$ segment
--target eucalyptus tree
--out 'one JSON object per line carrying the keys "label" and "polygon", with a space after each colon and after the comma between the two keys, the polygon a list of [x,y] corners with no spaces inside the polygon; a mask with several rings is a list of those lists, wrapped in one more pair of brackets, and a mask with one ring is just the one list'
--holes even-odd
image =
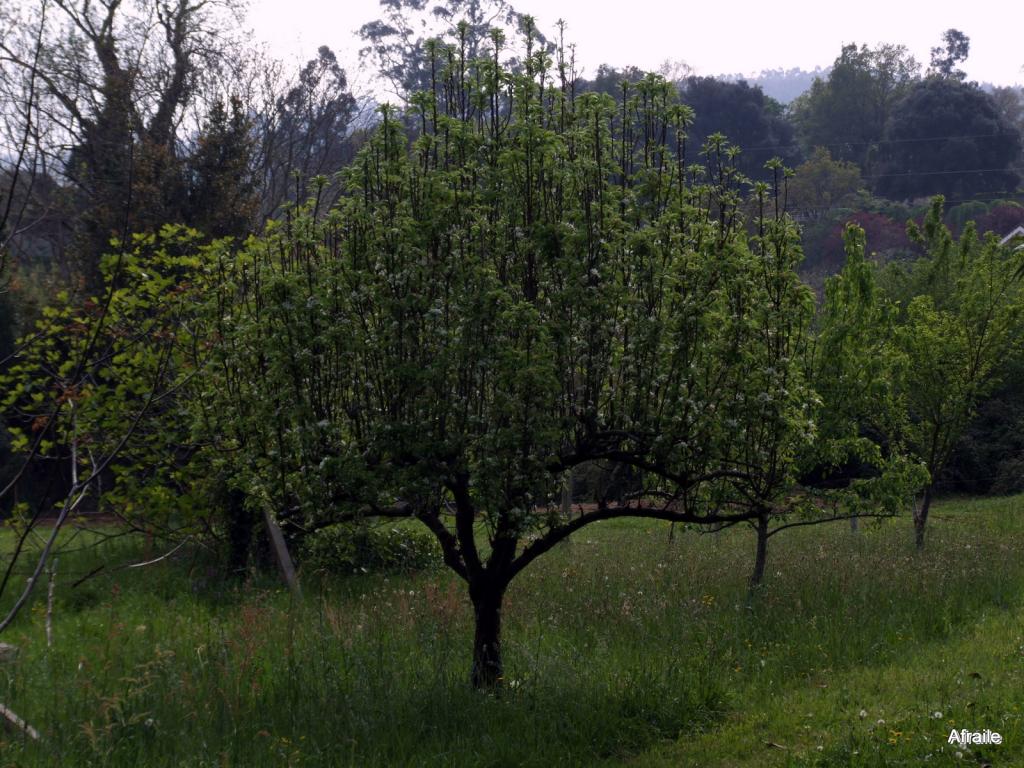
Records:
{"label": "eucalyptus tree", "polygon": [[[745,180],[735,169],[733,150],[718,137],[698,163],[684,151],[692,114],[665,80],[652,75],[631,86],[623,103],[603,94],[575,94],[565,69],[527,34],[518,69],[501,66],[503,36],[495,33],[480,59],[463,60],[461,43],[428,45],[430,86],[410,100],[418,135],[410,147],[395,109],[382,107],[380,127],[345,175],[346,195],[325,215],[315,192],[307,206],[246,246],[220,292],[211,294],[220,339],[201,409],[214,426],[227,425],[224,461],[240,468],[236,480],[250,508],[269,509],[285,530],[306,531],[338,521],[374,517],[416,518],[437,537],[446,564],[465,581],[475,614],[472,681],[491,688],[502,680],[501,627],[504,596],[515,577],[552,547],[593,522],[629,516],[696,524],[724,524],[757,516],[744,491],[757,481],[763,455],[738,448],[736,436],[761,428],[763,409],[749,405],[776,396],[785,381],[762,370],[764,341],[806,322],[808,297],[792,270],[792,228],[781,228],[783,255],[772,261],[760,237],[749,237],[743,217]],[[621,467],[637,479],[621,502],[599,497],[565,517],[557,502],[566,473],[598,463]],[[800,421],[808,390],[796,385],[787,394],[783,421]],[[781,353],[771,360],[786,370],[797,363]],[[786,300],[773,301],[780,284]]]}
{"label": "eucalyptus tree", "polygon": [[943,78],[949,78],[962,81],[966,79],[966,74],[956,66],[967,59],[970,51],[970,38],[958,29],[950,28],[943,33],[942,38],[943,46],[938,46],[931,48],[930,55],[931,55],[929,72]]}
{"label": "eucalyptus tree", "polygon": [[312,179],[322,176],[331,178],[353,159],[354,149],[352,125],[358,117],[359,103],[351,91],[345,70],[341,67],[334,52],[326,46],[320,46],[316,57],[304,64],[295,82],[284,88],[255,120],[258,139],[256,153],[262,184],[261,220],[279,215],[284,205],[300,204],[310,193]]}
{"label": "eucalyptus tree", "polygon": [[427,49],[429,41],[441,38],[455,38],[460,24],[463,29],[461,54],[468,62],[477,59],[488,46],[491,35],[498,32],[508,37],[517,35],[526,17],[505,0],[441,0],[437,2],[422,0],[381,0],[377,18],[362,25],[357,32],[366,45],[360,50],[360,58],[369,64],[385,82],[389,92],[405,104],[412,95],[429,87],[431,76],[431,57]]}

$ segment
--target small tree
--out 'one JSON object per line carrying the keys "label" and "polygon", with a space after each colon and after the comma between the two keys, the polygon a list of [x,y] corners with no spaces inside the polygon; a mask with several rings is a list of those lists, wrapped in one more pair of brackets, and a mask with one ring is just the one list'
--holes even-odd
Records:
{"label": "small tree", "polygon": [[828,150],[822,147],[816,147],[813,152],[811,158],[796,168],[794,176],[789,185],[789,199],[791,210],[809,217],[818,218],[854,195],[864,187],[859,169],[853,162],[833,160]]}
{"label": "small tree", "polygon": [[903,361],[898,383],[901,398],[906,405],[906,440],[931,476],[914,515],[916,547],[923,549],[926,525],[933,493],[953,450],[973,416],[978,402],[996,387],[1007,360],[1018,351],[1022,317],[1019,279],[1020,259],[1007,248],[1001,247],[992,232],[980,238],[972,221],[967,224],[958,242],[942,222],[943,198],[935,198],[921,228],[911,223],[907,232],[926,252],[908,270],[893,277],[893,291],[905,304],[896,339]]}
{"label": "small tree", "polygon": [[795,228],[783,218],[765,222],[763,214],[755,248],[761,263],[761,277],[756,288],[765,292],[759,300],[750,301],[751,343],[745,364],[757,398],[745,404],[746,414],[735,419],[734,444],[749,471],[731,482],[756,515],[748,522],[755,528],[757,548],[750,584],[753,589],[763,582],[769,539],[788,528],[894,514],[926,480],[924,470],[894,445],[884,445],[885,427],[893,420],[894,402],[891,382],[895,365],[891,345],[892,313],[876,291],[870,265],[864,258],[864,233],[851,226],[846,237],[847,262],[842,272],[827,281],[825,301],[815,319],[810,291],[794,273],[801,256]]}

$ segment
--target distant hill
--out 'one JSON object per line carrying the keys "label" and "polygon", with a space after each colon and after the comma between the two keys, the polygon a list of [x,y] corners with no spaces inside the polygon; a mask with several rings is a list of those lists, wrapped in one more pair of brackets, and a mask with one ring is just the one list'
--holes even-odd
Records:
{"label": "distant hill", "polygon": [[809,88],[816,77],[826,78],[832,67],[816,67],[813,71],[808,71],[798,68],[784,69],[780,68],[762,70],[758,75],[726,74],[715,76],[719,79],[730,81],[746,80],[750,85],[759,85],[766,95],[784,104],[788,104]]}

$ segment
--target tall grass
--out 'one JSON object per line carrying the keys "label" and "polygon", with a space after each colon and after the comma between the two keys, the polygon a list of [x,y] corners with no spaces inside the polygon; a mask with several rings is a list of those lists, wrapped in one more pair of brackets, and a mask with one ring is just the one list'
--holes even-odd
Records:
{"label": "tall grass", "polygon": [[270,581],[237,587],[219,581],[210,565],[187,555],[146,568],[105,572],[72,589],[70,583],[100,562],[127,562],[144,555],[139,542],[117,540],[61,555],[52,649],[43,636],[44,592],[3,639],[22,646],[21,659],[0,669],[0,699],[44,733],[37,745],[10,731],[0,731],[0,765],[250,766],[273,765],[380,765],[534,766],[617,764],[656,746],[717,731],[740,717],[761,717],[785,692],[816,689],[843,672],[884,669],[909,655],[962,637],[989,613],[1019,608],[1024,580],[1024,527],[1018,499],[940,504],[926,554],[913,553],[908,520],[897,520],[852,533],[844,526],[795,529],[772,539],[766,588],[751,601],[745,586],[753,555],[753,536],[740,529],[709,535],[677,530],[671,542],[663,525],[615,520],[590,527],[540,561],[513,584],[505,611],[507,687],[500,699],[475,692],[467,685],[472,616],[461,584],[446,573],[336,577],[304,573],[305,597],[300,604]]}

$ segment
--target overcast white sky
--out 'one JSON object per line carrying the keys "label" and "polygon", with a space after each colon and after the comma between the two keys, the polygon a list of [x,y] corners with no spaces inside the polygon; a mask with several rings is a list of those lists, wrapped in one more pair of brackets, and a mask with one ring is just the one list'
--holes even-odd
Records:
{"label": "overcast white sky", "polygon": [[[630,64],[654,70],[666,59],[681,59],[704,75],[732,73],[754,74],[763,69],[826,66],[835,59],[843,43],[903,43],[925,65],[942,32],[953,26],[970,36],[971,52],[964,68],[971,79],[1003,85],[1024,82],[1024,4],[1018,0],[978,0],[858,0],[843,2],[817,0],[704,2],[659,2],[655,0],[512,0],[516,9],[535,16],[541,29],[552,32],[558,17],[568,21],[568,40],[576,43],[578,60],[589,70],[604,62],[619,66]],[[274,53],[288,60],[311,58],[319,44],[331,45],[355,78],[355,52],[359,45],[353,30],[378,16],[379,0],[251,0],[249,23],[257,40],[266,41]]]}

